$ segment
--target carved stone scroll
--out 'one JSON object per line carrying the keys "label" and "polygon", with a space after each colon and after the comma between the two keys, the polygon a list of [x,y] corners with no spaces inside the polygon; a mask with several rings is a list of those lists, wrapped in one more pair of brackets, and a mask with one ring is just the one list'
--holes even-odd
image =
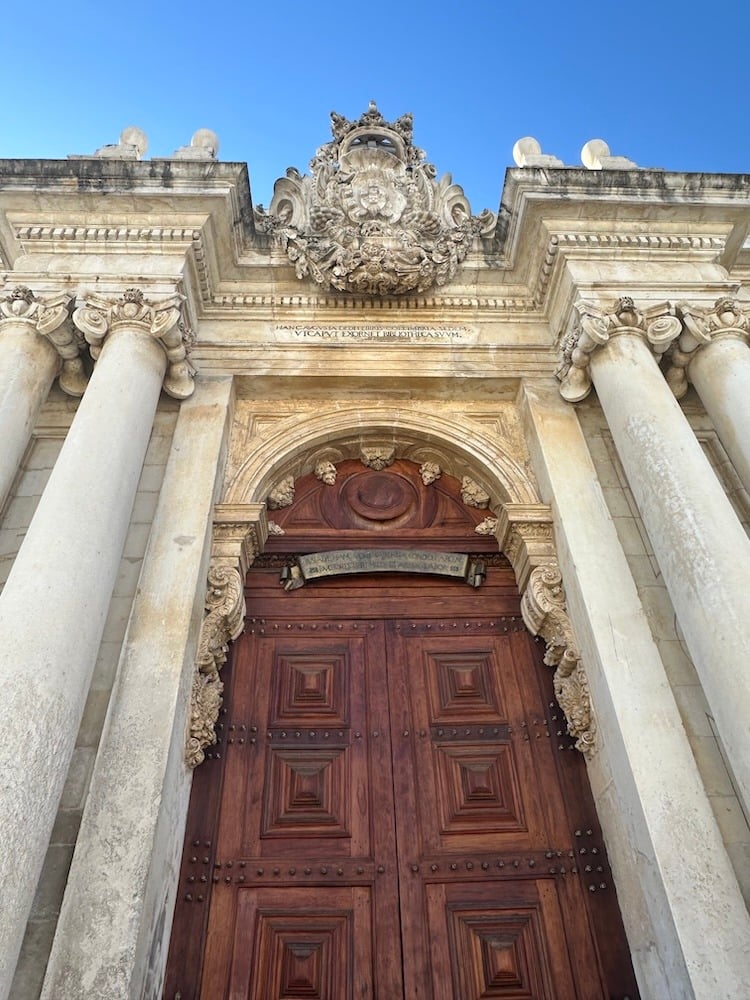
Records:
{"label": "carved stone scroll", "polygon": [[536,568],[531,572],[528,585],[522,597],[521,610],[524,621],[532,634],[540,636],[546,643],[545,664],[555,667],[554,682],[555,695],[566,717],[568,732],[576,741],[576,748],[585,753],[591,752],[595,745],[596,726],[591,704],[588,683],[573,636],[571,623],[567,611],[561,573],[555,564]]}
{"label": "carved stone scroll", "polygon": [[206,747],[216,742],[215,726],[222,700],[223,685],[219,673],[227,658],[228,644],[240,634],[243,628],[245,609],[243,582],[238,569],[217,564],[211,566],[208,575],[208,586],[205,606],[207,613],[201,629],[196,668],[193,678],[190,717],[190,731],[187,744],[186,763],[194,768],[204,760]]}
{"label": "carved stone scroll", "polygon": [[80,355],[81,347],[85,345],[83,339],[70,321],[70,307],[73,297],[65,293],[40,299],[29,287],[17,286],[8,294],[0,298],[0,327],[6,322],[27,324],[52,344],[61,360],[61,367],[58,381],[61,389],[71,396],[82,396],[86,388],[87,380]]}
{"label": "carved stone scroll", "polygon": [[561,574],[557,564],[550,507],[540,504],[531,505],[506,503],[500,508],[496,532],[500,547],[511,563],[522,598],[521,609],[525,624],[533,635],[539,635],[546,643],[545,663],[555,668],[554,685],[556,697],[566,717],[569,734],[576,738],[576,748],[583,752],[594,750],[596,729],[585,672],[581,664],[566,606]]}
{"label": "carved stone scroll", "polygon": [[606,344],[612,336],[624,333],[634,333],[644,338],[651,346],[655,354],[662,355],[683,328],[671,305],[667,303],[652,306],[644,311],[637,309],[631,297],[621,297],[609,312],[596,305],[579,300],[575,303],[573,317],[569,330],[560,340],[561,360],[555,373],[561,384],[560,391],[563,398],[570,402],[578,402],[589,394],[592,384],[589,368],[590,356],[595,349]]}
{"label": "carved stone scroll", "polygon": [[205,605],[206,615],[202,623],[191,695],[190,719],[185,758],[188,766],[195,767],[205,759],[205,749],[216,742],[215,728],[222,701],[223,684],[220,678],[220,671],[227,659],[228,644],[241,633],[245,617],[244,580],[247,570],[265,543],[268,531],[263,504],[236,505],[220,504],[215,507],[212,554]]}
{"label": "carved stone scroll", "polygon": [[188,351],[192,343],[192,335],[185,325],[182,315],[183,296],[177,294],[158,302],[148,302],[140,288],[128,288],[119,299],[113,300],[92,296],[81,302],[73,314],[73,321],[90,345],[92,357],[98,358],[105,338],[111,331],[125,327],[139,329],[160,342],[167,356],[167,368],[163,385],[165,392],[177,399],[183,399],[192,395],[194,371],[188,360]]}

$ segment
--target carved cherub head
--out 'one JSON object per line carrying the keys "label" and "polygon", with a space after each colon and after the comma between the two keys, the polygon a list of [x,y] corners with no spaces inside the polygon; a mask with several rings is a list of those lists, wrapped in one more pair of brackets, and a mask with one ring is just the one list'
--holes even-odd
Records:
{"label": "carved cherub head", "polygon": [[315,477],[327,485],[335,485],[337,472],[335,465],[330,461],[324,460],[318,462],[314,469]]}

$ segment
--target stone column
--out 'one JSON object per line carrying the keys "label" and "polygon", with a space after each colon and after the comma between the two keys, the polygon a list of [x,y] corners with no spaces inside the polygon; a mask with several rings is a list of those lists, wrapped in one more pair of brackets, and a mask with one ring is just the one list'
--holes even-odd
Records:
{"label": "stone column", "polygon": [[[205,605],[210,621],[201,638],[199,663],[216,665],[211,649],[224,660],[226,644],[244,625],[243,579],[237,554],[223,567],[214,551],[206,594],[213,503],[221,481],[230,423],[232,386],[230,378],[201,383],[181,409],[134,604],[123,646],[110,708],[103,731],[42,994],[50,998],[159,995],[172,918],[195,751],[191,745],[186,755],[185,732],[205,729],[204,702],[190,694],[196,691],[198,636]],[[244,569],[258,550],[260,523],[246,521],[237,526],[248,553]],[[259,505],[252,505],[250,516],[261,517]],[[213,529],[219,537],[225,526],[220,523]]]}
{"label": "stone column", "polygon": [[742,667],[750,658],[750,543],[691,428],[664,379],[652,353],[652,346],[661,352],[682,328],[675,316],[638,312],[631,299],[621,299],[613,312],[606,314],[579,303],[580,322],[564,346],[564,362],[560,372],[563,396],[568,399],[583,398],[589,372],[668,589],[680,626],[716,721],[741,800],[750,809],[750,673]]}
{"label": "stone column", "polygon": [[0,511],[4,505],[23,456],[40,409],[48,394],[56,375],[60,374],[60,385],[68,394],[82,396],[86,384],[79,352],[79,341],[69,323],[70,296],[63,294],[41,300],[28,288],[19,286],[0,300],[0,426],[2,430],[2,445],[0,449]]}
{"label": "stone column", "polygon": [[[746,946],[750,936],[750,921],[702,782],[682,721],[576,416],[548,383],[523,386],[520,403],[530,453],[543,498],[552,505],[557,553],[565,587],[563,593],[559,573],[540,564],[538,552],[524,597],[525,618],[531,611],[544,637],[570,634],[562,618],[566,600],[586,676],[566,693],[586,712],[589,691],[597,724],[586,728],[595,738],[586,760],[642,996],[670,1000],[745,996],[750,982],[750,962]],[[518,524],[513,509],[501,534],[509,551],[530,532],[530,524]],[[513,565],[525,563],[514,555]]]}
{"label": "stone column", "polygon": [[682,303],[678,308],[685,327],[670,356],[671,366],[667,372],[667,380],[678,400],[684,395],[690,381],[694,385],[734,466],[746,489],[750,492],[750,350],[747,345],[750,334],[750,314],[734,299],[726,297],[717,301],[711,310]]}
{"label": "stone column", "polygon": [[73,315],[99,359],[0,599],[0,683],[3,693],[4,737],[0,744],[0,814],[3,818],[3,849],[0,853],[0,890],[3,919],[0,923],[0,997],[6,997],[71,756],[112,593],[140,473],[162,384],[183,396],[193,389],[177,325],[180,314],[176,298],[157,306],[146,303],[140,291],[130,289],[119,302],[89,301]]}

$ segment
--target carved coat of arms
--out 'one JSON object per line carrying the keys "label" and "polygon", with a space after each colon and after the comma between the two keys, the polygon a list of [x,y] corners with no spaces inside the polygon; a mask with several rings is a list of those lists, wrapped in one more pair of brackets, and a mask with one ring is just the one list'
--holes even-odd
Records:
{"label": "carved coat of arms", "polygon": [[412,116],[406,114],[393,123],[387,123],[373,103],[357,122],[332,113],[333,141],[321,147],[310,164],[311,174],[303,176],[293,167],[276,183],[269,211],[256,210],[257,228],[274,235],[282,244],[300,279],[310,278],[323,287],[364,295],[391,295],[422,291],[450,280],[468,253],[475,236],[488,234],[494,224],[494,215],[487,210],[474,217],[463,191],[447,174],[437,182],[435,167],[425,162],[425,153],[412,144]]}

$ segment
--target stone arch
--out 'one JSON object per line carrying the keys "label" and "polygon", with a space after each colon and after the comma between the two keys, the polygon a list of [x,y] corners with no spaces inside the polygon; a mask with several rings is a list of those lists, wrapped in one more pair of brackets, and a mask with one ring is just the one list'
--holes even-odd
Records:
{"label": "stone arch", "polygon": [[481,485],[491,497],[491,507],[506,503],[539,504],[539,496],[531,473],[498,442],[493,440],[479,423],[467,423],[425,411],[372,405],[332,409],[304,419],[289,418],[248,457],[227,485],[224,499],[227,504],[240,504],[264,501],[273,484],[290,475],[296,478],[312,470],[318,458],[338,455],[340,459],[358,456],[360,447],[375,443],[393,443],[398,457],[426,460],[434,456],[447,472],[459,478],[467,474]]}
{"label": "stone arch", "polygon": [[466,423],[418,410],[373,405],[332,409],[301,421],[289,417],[242,464],[225,489],[224,501],[216,506],[211,566],[209,573],[206,608],[193,687],[190,732],[186,758],[191,767],[202,761],[204,748],[215,741],[214,727],[221,701],[219,671],[226,657],[227,644],[240,633],[245,613],[243,583],[247,569],[264,547],[268,526],[264,500],[275,483],[291,475],[294,479],[313,470],[316,460],[357,457],[361,448],[370,444],[393,444],[399,457],[425,461],[434,457],[441,460],[444,471],[459,478],[469,474],[490,496],[490,507],[499,512],[494,534],[500,550],[511,561],[521,597],[521,611],[529,632],[546,642],[545,662],[555,669],[555,692],[579,751],[594,750],[596,729],[587,682],[569,618],[554,540],[550,507],[541,503],[531,474],[477,423],[467,427]]}

